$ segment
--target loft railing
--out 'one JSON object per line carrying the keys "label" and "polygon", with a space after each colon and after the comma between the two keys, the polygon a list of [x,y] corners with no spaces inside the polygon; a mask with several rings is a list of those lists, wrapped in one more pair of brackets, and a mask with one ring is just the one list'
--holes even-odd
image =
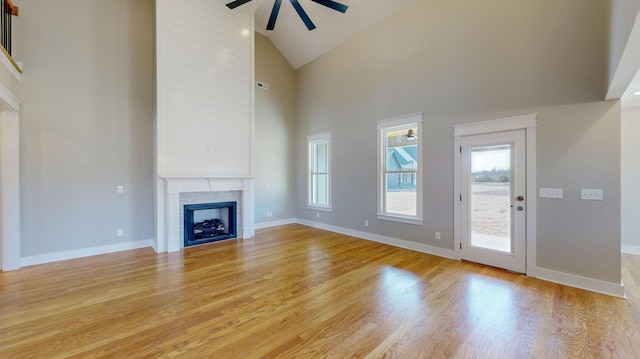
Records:
{"label": "loft railing", "polygon": [[11,0],[0,0],[0,22],[1,36],[0,41],[2,46],[10,56],[12,51],[12,16],[18,16],[19,8],[13,4]]}

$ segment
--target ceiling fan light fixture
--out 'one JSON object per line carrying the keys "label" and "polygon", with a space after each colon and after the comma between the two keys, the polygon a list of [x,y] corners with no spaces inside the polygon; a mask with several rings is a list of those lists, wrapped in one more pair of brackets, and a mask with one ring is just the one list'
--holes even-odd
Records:
{"label": "ceiling fan light fixture", "polygon": [[235,8],[244,4],[251,1],[252,0],[236,0],[226,4],[227,7],[231,9],[235,9]]}
{"label": "ceiling fan light fixture", "polygon": [[[301,19],[308,29],[310,31],[316,28],[315,25],[297,0],[289,0]],[[332,0],[310,0],[313,2],[325,6],[342,13],[346,13],[348,6]],[[276,22],[279,12],[282,0],[275,0],[266,29],[270,31],[274,30]],[[225,4],[230,9],[234,9],[252,0],[236,0]]]}
{"label": "ceiling fan light fixture", "polygon": [[337,2],[332,0],[311,0],[311,1],[322,5],[330,8],[334,10],[338,11],[342,13],[346,13],[348,6]]}
{"label": "ceiling fan light fixture", "polygon": [[274,30],[276,21],[280,8],[282,0],[275,0],[274,3],[269,19],[266,29],[267,30]]}

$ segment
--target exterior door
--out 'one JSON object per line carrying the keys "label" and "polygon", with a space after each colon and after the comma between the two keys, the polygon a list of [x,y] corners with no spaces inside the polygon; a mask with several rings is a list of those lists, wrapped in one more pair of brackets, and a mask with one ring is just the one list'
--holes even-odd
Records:
{"label": "exterior door", "polygon": [[527,209],[526,192],[526,139],[525,130],[508,131],[466,136],[462,136],[460,142],[460,186],[461,225],[460,250],[462,259],[522,273],[526,272],[526,213]]}

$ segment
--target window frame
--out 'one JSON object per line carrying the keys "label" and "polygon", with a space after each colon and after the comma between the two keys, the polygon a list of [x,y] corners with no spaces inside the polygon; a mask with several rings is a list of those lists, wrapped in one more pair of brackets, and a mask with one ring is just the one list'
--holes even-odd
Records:
{"label": "window frame", "polygon": [[[332,203],[331,196],[332,198],[331,153],[331,132],[325,132],[307,136],[308,160],[308,173],[307,202],[307,208],[310,209],[331,212],[332,210]],[[328,186],[327,189],[328,204],[326,205],[318,204],[313,202],[314,195],[313,180],[314,176],[319,174],[326,174],[328,178],[327,181]],[[327,172],[314,172],[317,144],[327,143],[327,162],[326,164]]]}
{"label": "window frame", "polygon": [[[422,133],[423,113],[417,113],[399,117],[377,121],[377,218],[383,220],[419,225],[423,225],[423,192],[422,188],[423,172],[423,137]],[[416,143],[418,156],[416,174],[416,215],[409,215],[387,212],[385,210],[386,188],[387,175],[386,166],[386,154],[388,146],[385,138],[385,134],[390,131],[405,129],[416,126]]]}

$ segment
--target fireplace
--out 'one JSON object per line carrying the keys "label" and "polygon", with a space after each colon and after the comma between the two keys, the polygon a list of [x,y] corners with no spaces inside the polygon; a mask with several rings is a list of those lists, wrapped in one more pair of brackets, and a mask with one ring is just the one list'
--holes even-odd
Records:
{"label": "fireplace", "polygon": [[237,219],[236,221],[237,206],[237,202],[218,202],[216,203],[205,203],[184,205],[184,247],[217,241],[233,238],[237,238]]}
{"label": "fireplace", "polygon": [[255,202],[253,177],[163,177],[158,183],[159,197],[156,205],[157,215],[157,239],[155,243],[156,252],[173,252],[180,251],[184,246],[184,213],[185,205],[226,202],[236,202],[236,238],[248,239],[255,235]]}

